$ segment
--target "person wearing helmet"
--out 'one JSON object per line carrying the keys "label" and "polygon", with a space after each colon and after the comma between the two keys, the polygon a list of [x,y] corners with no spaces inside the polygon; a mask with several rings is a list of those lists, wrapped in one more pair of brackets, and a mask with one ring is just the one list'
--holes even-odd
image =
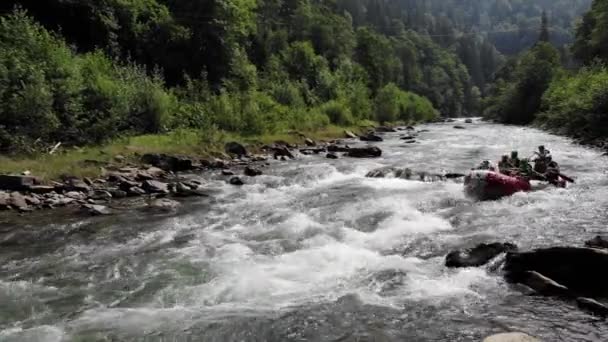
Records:
{"label": "person wearing helmet", "polygon": [[503,155],[499,163],[498,164],[499,172],[503,174],[509,174],[511,168],[509,157],[508,155]]}
{"label": "person wearing helmet", "polygon": [[538,147],[538,152],[535,152],[536,157],[534,159],[534,171],[540,174],[545,174],[547,171],[549,163],[553,162],[552,161],[552,158],[549,150],[545,149],[546,148],[542,145]]}
{"label": "person wearing helmet", "polygon": [[512,151],[509,159],[509,163],[511,167],[516,169],[519,168],[520,161],[518,156],[518,152],[516,151]]}

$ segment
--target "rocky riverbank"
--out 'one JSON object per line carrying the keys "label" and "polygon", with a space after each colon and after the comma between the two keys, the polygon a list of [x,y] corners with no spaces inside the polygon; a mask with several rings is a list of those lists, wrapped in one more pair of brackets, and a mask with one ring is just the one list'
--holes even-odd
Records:
{"label": "rocky riverbank", "polygon": [[[222,158],[202,159],[185,156],[161,154],[146,154],[139,156],[137,162],[126,162],[126,158],[119,155],[114,157],[114,162],[104,162],[93,160],[87,160],[86,165],[93,165],[101,170],[99,178],[79,178],[69,175],[64,175],[58,180],[43,180],[26,171],[20,175],[8,174],[0,176],[0,210],[11,210],[25,213],[37,210],[52,209],[62,207],[81,207],[83,211],[92,215],[107,215],[113,213],[107,206],[128,198],[145,197],[151,200],[164,198],[158,201],[149,201],[149,206],[170,207],[177,205],[174,199],[189,197],[204,197],[209,195],[205,188],[204,182],[183,177],[184,173],[202,173],[213,172],[218,173],[231,185],[238,186],[246,184],[249,179],[263,174],[263,169],[274,161],[285,161],[297,159],[302,155],[320,155],[330,159],[336,159],[344,157],[359,158],[373,158],[382,156],[382,151],[372,143],[384,140],[379,135],[388,132],[397,132],[398,128],[386,127],[379,127],[360,136],[345,130],[345,139],[326,142],[316,142],[304,136],[304,144],[300,146],[282,141],[263,146],[254,152],[249,151],[245,146],[237,142],[225,143],[225,152]],[[350,147],[358,141],[369,142],[366,146]],[[412,132],[414,127],[407,127]]]}

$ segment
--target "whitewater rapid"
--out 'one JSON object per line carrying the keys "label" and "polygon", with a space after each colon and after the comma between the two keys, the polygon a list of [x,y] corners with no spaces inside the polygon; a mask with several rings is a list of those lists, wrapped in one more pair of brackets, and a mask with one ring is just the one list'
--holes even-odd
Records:
{"label": "whitewater rapid", "polygon": [[[19,230],[31,231],[32,240],[23,246],[0,248],[0,341],[476,341],[491,333],[513,330],[524,331],[548,341],[598,341],[608,334],[608,327],[575,308],[572,304],[528,296],[505,283],[499,274],[484,268],[449,270],[443,266],[445,255],[451,250],[482,242],[511,241],[526,249],[543,246],[577,244],[606,230],[608,198],[607,158],[597,151],[537,130],[477,122],[457,131],[449,124],[424,125],[416,144],[404,144],[397,133],[387,133],[383,143],[373,143],[385,151],[381,159],[326,159],[320,156],[299,156],[297,161],[273,162],[260,177],[249,179],[245,187],[230,187],[220,175],[201,175],[213,193],[211,198],[186,202],[178,213],[158,215],[134,211],[107,218],[52,217],[51,212],[42,217],[5,219],[0,236]],[[431,172],[464,172],[483,159],[496,159],[516,148],[525,156],[542,144],[547,146],[566,174],[576,176],[577,183],[569,188],[517,194],[501,201],[477,203],[465,198],[460,182],[425,182],[392,178],[376,179],[364,177],[368,171],[385,166],[396,166]]]}

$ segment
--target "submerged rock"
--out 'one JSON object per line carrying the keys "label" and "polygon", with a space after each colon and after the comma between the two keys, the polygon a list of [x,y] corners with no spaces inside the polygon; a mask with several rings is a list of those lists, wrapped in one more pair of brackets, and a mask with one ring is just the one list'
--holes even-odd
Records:
{"label": "submerged rock", "polygon": [[102,216],[111,215],[113,211],[109,208],[105,206],[101,205],[84,205],[82,208],[85,212],[92,216]]}
{"label": "submerged rock", "polygon": [[327,153],[326,156],[327,159],[338,159],[338,156],[336,154],[329,152],[331,153]]}
{"label": "submerged rock", "polygon": [[529,335],[523,333],[515,332],[510,333],[503,333],[490,336],[484,339],[483,342],[541,342],[541,341]]}
{"label": "submerged rock", "polygon": [[451,251],[446,257],[445,266],[453,268],[476,267],[483,266],[502,253],[518,249],[516,245],[509,243],[494,243],[488,244],[482,243],[473,248],[462,250]]}
{"label": "submerged rock", "polygon": [[369,142],[382,142],[383,140],[383,138],[379,136],[372,133],[368,133],[368,134],[362,135],[358,138],[362,141]]}
{"label": "submerged rock", "polygon": [[229,182],[231,185],[240,186],[244,185],[244,182],[238,177],[234,177],[230,179]]}
{"label": "submerged rock", "polygon": [[380,157],[382,154],[382,150],[377,147],[373,146],[367,146],[369,147],[355,148],[350,148],[347,153],[347,156],[355,158],[373,158]]}
{"label": "submerged rock", "polygon": [[466,129],[464,126],[456,125],[452,127],[455,129]]}
{"label": "submerged rock", "polygon": [[513,282],[522,282],[525,278],[528,271],[534,271],[568,288],[574,293],[585,297],[608,296],[608,272],[604,272],[608,267],[608,251],[590,248],[564,247],[556,247],[552,248],[540,249],[528,252],[512,252],[507,254],[505,268],[507,279]]}
{"label": "submerged rock", "polygon": [[597,316],[604,317],[608,317],[608,306],[605,305],[591,298],[580,297],[576,299],[578,307],[583,310],[587,311],[592,314]]}
{"label": "submerged rock", "polygon": [[520,283],[527,286],[532,289],[537,293],[541,295],[546,296],[569,297],[571,294],[570,290],[565,286],[537,272],[533,271],[526,271],[520,281]]}
{"label": "submerged rock", "polygon": [[259,176],[263,174],[264,173],[260,170],[249,166],[245,168],[244,173],[246,176],[253,177]]}
{"label": "submerged rock", "polygon": [[604,249],[608,249],[608,236],[601,236],[599,235],[594,238],[585,242],[585,247]]}

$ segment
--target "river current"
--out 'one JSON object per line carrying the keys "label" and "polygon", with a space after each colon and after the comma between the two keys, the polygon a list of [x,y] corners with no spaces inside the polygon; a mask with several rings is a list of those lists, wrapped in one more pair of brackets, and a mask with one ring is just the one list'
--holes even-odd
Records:
{"label": "river current", "polygon": [[[396,133],[386,133],[384,142],[374,143],[385,152],[380,159],[327,159],[322,156],[298,156],[298,161],[272,162],[260,177],[249,179],[244,187],[229,186],[219,175],[204,175],[213,196],[187,202],[173,215],[128,210],[110,217],[83,218],[47,212],[0,219],[0,240],[9,234],[23,234],[24,243],[0,247],[0,341],[365,341],[480,341],[484,336],[505,331],[522,331],[546,341],[607,341],[608,324],[577,309],[575,304],[531,295],[505,282],[499,274],[487,268],[445,269],[444,256],[451,250],[486,242],[514,242],[522,249],[560,245],[582,245],[584,241],[608,229],[608,160],[600,151],[577,145],[568,139],[533,129],[476,122],[459,131],[450,124],[422,125],[416,144],[405,144]],[[465,198],[461,182],[427,182],[391,178],[367,179],[365,173],[382,166],[408,167],[415,171],[464,172],[484,159],[496,159],[514,149],[527,156],[541,143],[549,148],[565,174],[576,177],[576,184],[566,189],[551,188],[482,204]]]}

